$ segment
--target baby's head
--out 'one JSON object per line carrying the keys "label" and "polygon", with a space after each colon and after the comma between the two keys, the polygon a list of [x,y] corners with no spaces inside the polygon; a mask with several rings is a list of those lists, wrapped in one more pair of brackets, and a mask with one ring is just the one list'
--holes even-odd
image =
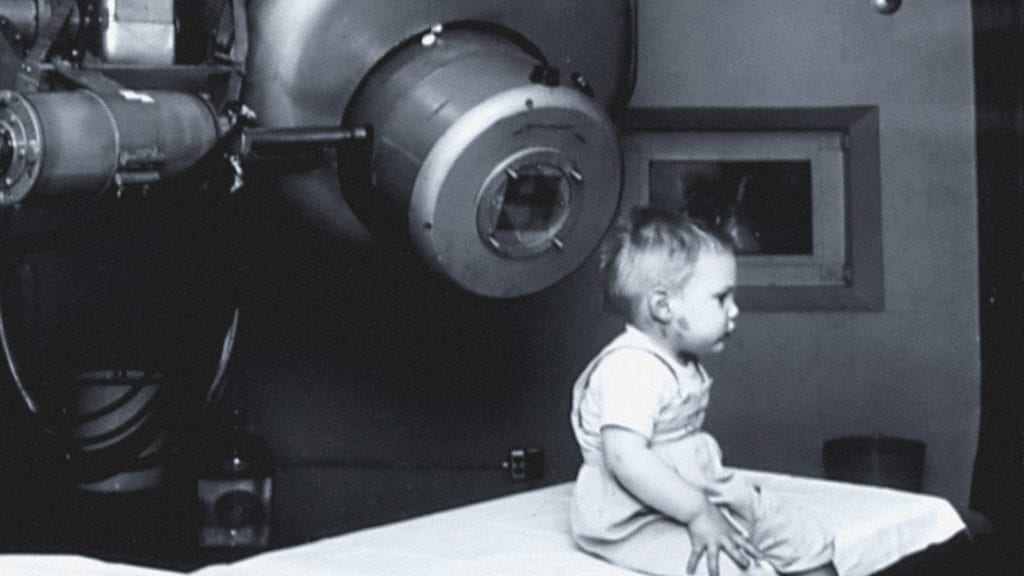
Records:
{"label": "baby's head", "polygon": [[[688,332],[696,316],[705,315],[705,308],[721,307],[717,316],[714,309],[706,312],[719,317],[709,329],[722,334],[714,335],[717,342],[727,336],[738,311],[732,299],[735,279],[735,259],[731,245],[726,238],[715,234],[685,215],[651,207],[637,209],[607,236],[602,247],[601,265],[606,277],[605,302],[640,328],[657,328],[664,338],[687,337],[676,332]],[[679,351],[697,353],[707,350],[685,350],[687,344],[672,341],[673,348],[685,348]],[[704,275],[698,283],[693,281],[696,274]],[[694,291],[708,294],[688,294]]]}

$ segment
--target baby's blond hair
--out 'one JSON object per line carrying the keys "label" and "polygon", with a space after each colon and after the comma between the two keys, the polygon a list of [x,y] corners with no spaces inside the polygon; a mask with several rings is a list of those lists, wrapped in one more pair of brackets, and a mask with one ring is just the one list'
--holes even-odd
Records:
{"label": "baby's blond hair", "polygon": [[697,221],[683,214],[652,207],[639,207],[609,232],[602,246],[601,257],[601,269],[605,275],[605,303],[631,321],[638,315],[641,302],[647,293],[658,286],[682,288],[691,276],[697,258],[705,252],[732,253],[733,249],[727,238],[713,233]]}

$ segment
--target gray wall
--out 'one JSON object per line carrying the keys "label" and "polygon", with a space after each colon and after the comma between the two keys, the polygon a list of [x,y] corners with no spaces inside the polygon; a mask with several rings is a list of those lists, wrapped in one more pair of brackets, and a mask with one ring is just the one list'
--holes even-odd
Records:
{"label": "gray wall", "polygon": [[[812,107],[874,105],[880,110],[885,310],[867,313],[743,313],[727,351],[707,362],[716,381],[708,427],[720,440],[731,465],[820,476],[820,447],[825,438],[850,434],[887,434],[924,439],[930,445],[924,490],[966,504],[978,428],[979,376],[974,142],[970,5],[957,0],[907,3],[894,17],[882,17],[865,2],[640,0],[638,77],[634,106]],[[598,274],[593,260],[559,285],[535,296],[509,302],[481,301],[443,287],[386,253],[345,254],[321,239],[306,236],[295,222],[266,222],[266,244],[255,265],[227,402],[247,404],[279,457],[277,535],[282,543],[341,531],[526,488],[510,482],[499,464],[510,446],[538,446],[548,454],[544,484],[572,480],[580,460],[567,420],[571,382],[592,354],[622,327],[619,320],[602,312]],[[281,213],[271,202],[262,214]]]}
{"label": "gray wall", "polygon": [[881,313],[741,313],[739,330],[724,354],[708,363],[716,381],[710,424],[733,464],[805,474],[819,474],[821,440],[836,435],[880,433],[919,438],[929,443],[925,490],[942,495],[961,505],[966,503],[977,436],[979,404],[976,199],[970,3],[957,1],[907,2],[897,14],[885,18],[864,2],[820,2],[809,0],[690,2],[646,0],[640,1],[640,66],[634,106],[797,107],[871,105],[879,106],[885,308]]}

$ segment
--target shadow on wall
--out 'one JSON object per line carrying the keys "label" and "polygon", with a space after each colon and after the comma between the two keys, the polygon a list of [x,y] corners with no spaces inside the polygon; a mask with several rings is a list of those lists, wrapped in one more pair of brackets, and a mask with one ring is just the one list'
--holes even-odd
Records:
{"label": "shadow on wall", "polygon": [[[578,462],[565,415],[571,381],[552,366],[550,378],[566,381],[560,386],[524,376],[524,372],[549,371],[545,366],[523,366],[524,326],[538,323],[520,316],[546,296],[517,300],[492,300],[465,293],[427,272],[412,254],[382,248],[340,248],[297,227],[282,227],[263,236],[250,268],[251,282],[245,292],[240,330],[222,408],[245,405],[261,434],[269,440],[277,465],[274,542],[285,543],[345,531],[471,502],[546,483],[570,479]],[[553,445],[572,446],[568,456],[552,455],[558,471],[535,482],[513,482],[502,464],[513,446],[549,449]]]}

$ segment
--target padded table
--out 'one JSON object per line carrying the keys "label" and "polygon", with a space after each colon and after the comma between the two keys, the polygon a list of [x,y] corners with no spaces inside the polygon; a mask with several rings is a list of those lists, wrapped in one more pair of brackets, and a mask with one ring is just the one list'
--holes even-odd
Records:
{"label": "padded table", "polygon": [[[568,506],[573,483],[563,483],[287,548],[269,551],[229,564],[210,565],[190,573],[194,576],[275,576],[291,574],[335,576],[413,576],[504,575],[555,576],[560,575],[633,576],[637,573],[608,563],[576,549],[569,536]],[[952,506],[942,498],[884,488],[741,469],[740,473],[800,504],[836,532],[836,566],[840,576],[867,576],[965,532],[965,524]],[[161,576],[178,573],[113,563],[76,555],[13,555],[0,556],[0,574],[71,574]],[[763,565],[742,574],[775,575],[769,566]],[[722,575],[740,573],[730,561],[722,559]],[[707,565],[702,560],[699,575]]]}

